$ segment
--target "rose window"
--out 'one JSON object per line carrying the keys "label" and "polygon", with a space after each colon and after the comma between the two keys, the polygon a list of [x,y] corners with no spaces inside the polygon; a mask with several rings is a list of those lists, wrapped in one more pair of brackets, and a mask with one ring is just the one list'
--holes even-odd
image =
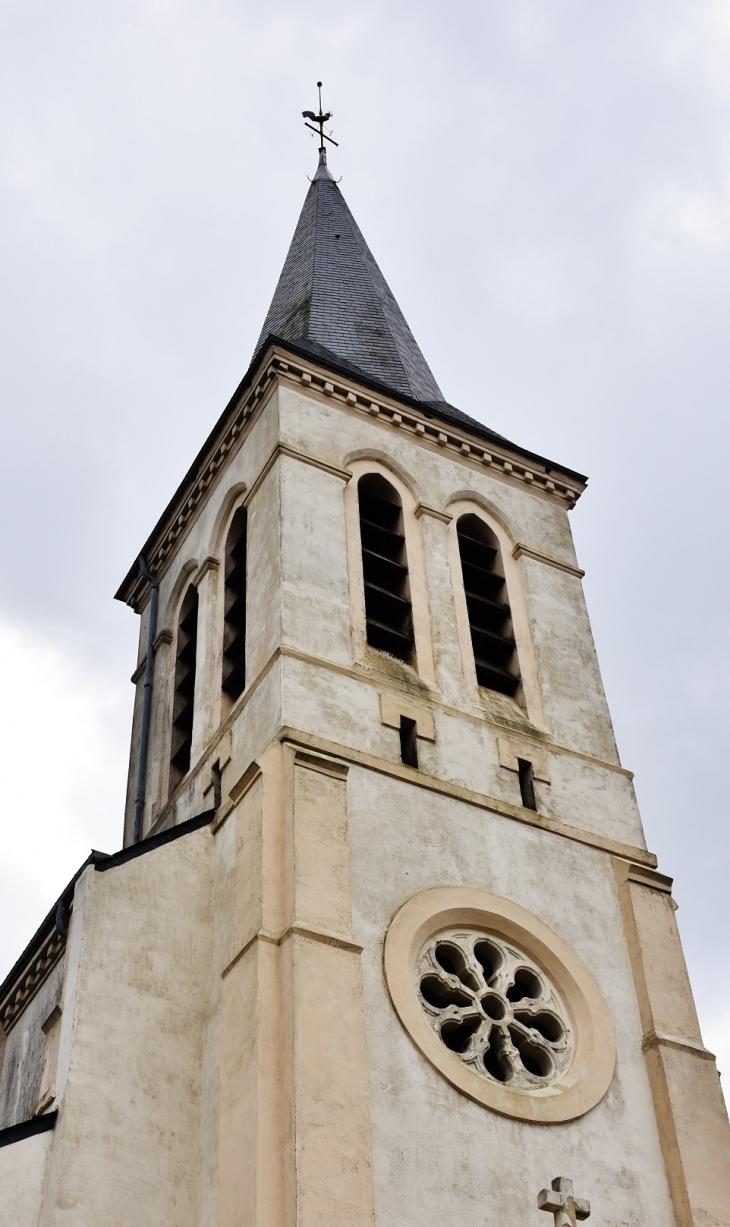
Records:
{"label": "rose window", "polygon": [[516,947],[481,930],[463,929],[441,932],[425,945],[417,962],[417,976],[421,1005],[431,1026],[446,1047],[478,1075],[515,1087],[534,1088],[549,1085],[567,1069],[571,1054],[571,1037],[565,1005],[544,972]]}

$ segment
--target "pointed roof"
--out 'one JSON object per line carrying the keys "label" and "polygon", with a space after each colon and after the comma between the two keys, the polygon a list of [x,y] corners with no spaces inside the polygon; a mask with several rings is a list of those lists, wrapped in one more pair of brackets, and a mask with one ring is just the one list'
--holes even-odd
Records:
{"label": "pointed roof", "polygon": [[256,350],[271,336],[300,343],[325,359],[327,355],[400,393],[421,402],[444,404],[444,398],[390,289],[327,166],[323,149],[318,169],[309,189],[294,235]]}
{"label": "pointed roof", "polygon": [[[239,432],[243,401],[269,360],[272,346],[327,370],[418,411],[421,415],[455,427],[497,448],[511,470],[513,457],[546,476],[556,473],[569,480],[575,500],[588,480],[583,475],[523,448],[446,402],[387,284],[325,163],[324,151],[320,149],[320,164],[306,198],[287,258],[249,368],[141,550],[148,564],[163,568],[168,554],[164,536],[194,513],[200,498],[190,496],[207,473],[206,490],[224,455],[221,442],[233,428]],[[139,555],[115,595],[139,610],[148,584],[140,576]]]}

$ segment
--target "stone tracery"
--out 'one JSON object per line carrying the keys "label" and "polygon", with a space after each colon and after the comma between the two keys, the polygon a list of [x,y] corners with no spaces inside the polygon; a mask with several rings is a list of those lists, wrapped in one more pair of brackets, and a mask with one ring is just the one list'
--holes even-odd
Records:
{"label": "stone tracery", "polygon": [[521,950],[499,938],[476,929],[462,928],[440,932],[425,945],[417,962],[417,980],[421,1005],[431,1026],[446,1047],[479,1076],[517,1087],[535,1089],[552,1084],[568,1066],[572,1050],[571,1034],[565,1006],[549,979]]}

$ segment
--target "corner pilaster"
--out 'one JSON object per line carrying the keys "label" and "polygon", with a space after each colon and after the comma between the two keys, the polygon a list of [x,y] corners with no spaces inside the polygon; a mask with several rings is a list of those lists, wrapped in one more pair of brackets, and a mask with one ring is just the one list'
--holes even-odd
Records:
{"label": "corner pilaster", "polygon": [[644,1050],[677,1227],[730,1227],[730,1171],[726,1161],[730,1148],[730,1127],[713,1054],[704,1048],[675,917],[675,906],[671,896],[671,880],[651,870],[614,858],[614,869],[644,1034]]}
{"label": "corner pilaster", "polygon": [[374,1223],[374,1207],[364,1011],[359,947],[352,938],[347,808],[347,766],[325,756],[273,745],[230,791],[235,808],[225,820],[236,824],[232,945],[231,960],[223,972],[223,1022],[219,1170],[219,1227],[365,1227]]}

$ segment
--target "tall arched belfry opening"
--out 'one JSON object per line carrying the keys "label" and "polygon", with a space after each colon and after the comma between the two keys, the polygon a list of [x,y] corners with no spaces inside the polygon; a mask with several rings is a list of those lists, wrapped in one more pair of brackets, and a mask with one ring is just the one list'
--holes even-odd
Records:
{"label": "tall arched belfry opening", "polygon": [[0,1227],[431,1227],[465,1224],[572,1224],[591,1215],[598,1227],[729,1227],[730,1133],[714,1059],[703,1045],[675,921],[670,882],[647,849],[629,772],[618,760],[568,521],[587,479],[498,435],[446,401],[327,165],[323,148],[251,365],[116,593],[141,619],[123,851],[89,856],[0,988]]}

